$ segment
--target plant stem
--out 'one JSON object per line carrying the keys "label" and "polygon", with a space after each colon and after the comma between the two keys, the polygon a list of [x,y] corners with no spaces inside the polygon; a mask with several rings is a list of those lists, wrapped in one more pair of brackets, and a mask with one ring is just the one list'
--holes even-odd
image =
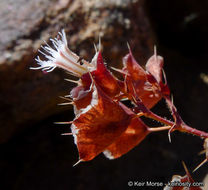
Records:
{"label": "plant stem", "polygon": [[144,113],[144,116],[155,120],[160,122],[161,123],[171,126],[175,125],[173,124],[175,123],[171,121],[161,117],[162,116],[159,116],[156,114],[150,111],[148,113]]}
{"label": "plant stem", "polygon": [[[198,130],[189,126],[184,123],[183,122],[180,126],[176,126],[173,130],[177,130],[178,129],[179,131],[188,133],[194,135],[198,136],[202,138],[208,138],[208,133],[207,133],[203,131]],[[161,117],[162,116],[159,116],[150,111],[148,113],[144,113],[144,116],[155,120],[160,122],[166,125],[171,126],[175,125],[175,123],[174,122]],[[164,130],[168,130],[166,129],[164,128]],[[170,126],[169,130],[171,128]]]}
{"label": "plant stem", "polygon": [[194,135],[198,136],[202,138],[208,138],[208,133],[205,132],[191,127],[185,124],[181,125],[181,127],[182,131],[181,129],[180,131],[188,133]]}

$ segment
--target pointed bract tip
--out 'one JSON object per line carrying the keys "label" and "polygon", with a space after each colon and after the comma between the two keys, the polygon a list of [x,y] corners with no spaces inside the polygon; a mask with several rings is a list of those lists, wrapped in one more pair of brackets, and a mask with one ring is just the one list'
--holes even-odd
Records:
{"label": "pointed bract tip", "polygon": [[98,52],[97,47],[94,42],[94,46],[95,52],[96,54]]}
{"label": "pointed bract tip", "polygon": [[129,51],[129,53],[132,57],[133,56],[132,53],[132,51],[129,43],[127,41],[127,47]]}
{"label": "pointed bract tip", "polygon": [[77,84],[81,84],[79,83],[81,82],[73,80],[65,78],[64,80],[70,82]]}
{"label": "pointed bract tip", "polygon": [[72,124],[74,122],[72,121],[68,121],[66,122],[54,122],[54,124],[64,124],[62,125],[67,124]]}
{"label": "pointed bract tip", "polygon": [[79,163],[83,161],[84,160],[79,159],[81,160],[79,160],[72,166],[74,167],[79,164]]}
{"label": "pointed bract tip", "polygon": [[127,47],[129,51],[130,52],[131,52],[131,48],[130,47],[129,42],[127,42]]}
{"label": "pointed bract tip", "polygon": [[172,93],[171,95],[171,101],[173,105],[174,103],[174,101]]}
{"label": "pointed bract tip", "polygon": [[190,174],[188,169],[184,161],[182,161],[182,164],[186,173],[187,176],[190,177]]}
{"label": "pointed bract tip", "polygon": [[162,67],[162,71],[164,80],[164,84],[167,85],[167,80],[165,72],[163,68]]}
{"label": "pointed bract tip", "polygon": [[64,97],[73,99],[72,95],[65,95]]}
{"label": "pointed bract tip", "polygon": [[130,75],[126,72],[120,69],[118,69],[114,67],[110,67],[110,69],[111,69],[122,74],[129,76]]}
{"label": "pointed bract tip", "polygon": [[63,96],[59,96],[59,98],[69,101],[73,101],[71,100],[73,99],[69,98]]}
{"label": "pointed bract tip", "polygon": [[102,71],[107,70],[103,61],[102,54],[100,50],[97,54],[96,60],[96,64],[97,70]]}
{"label": "pointed bract tip", "polygon": [[154,46],[154,58],[157,63],[157,48],[155,44]]}
{"label": "pointed bract tip", "polygon": [[74,105],[74,102],[68,102],[64,103],[60,103],[56,105],[62,106],[69,105]]}
{"label": "pointed bract tip", "polygon": [[206,150],[203,150],[199,152],[198,155],[201,155],[206,153]]}
{"label": "pointed bract tip", "polygon": [[154,54],[157,58],[157,48],[155,44],[154,47]]}
{"label": "pointed bract tip", "polygon": [[72,133],[64,133],[60,134],[63,136],[74,135]]}
{"label": "pointed bract tip", "polygon": [[99,44],[98,48],[101,53],[102,48],[101,39],[101,34],[99,34]]}
{"label": "pointed bract tip", "polygon": [[193,173],[197,170],[203,165],[207,162],[208,162],[207,158],[204,160],[192,171]]}

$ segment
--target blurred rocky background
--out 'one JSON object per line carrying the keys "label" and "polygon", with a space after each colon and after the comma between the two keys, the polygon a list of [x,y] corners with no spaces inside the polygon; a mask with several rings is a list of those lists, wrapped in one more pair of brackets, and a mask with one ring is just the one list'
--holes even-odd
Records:
{"label": "blurred rocky background", "polygon": [[[163,0],[84,0],[29,0],[0,0],[0,7],[0,134],[0,189],[25,190],[59,189],[63,190],[68,189],[132,189],[127,185],[128,180],[168,182],[174,174],[185,175],[181,162],[185,161],[187,167],[191,170],[204,159],[204,155],[200,156],[198,154],[202,149],[203,142],[200,138],[176,132],[172,134],[172,144],[169,143],[166,132],[151,135],[130,152],[117,160],[109,161],[101,155],[90,162],[81,164],[75,167],[71,167],[78,159],[77,151],[73,141],[73,137],[60,135],[70,131],[70,126],[58,126],[53,123],[59,121],[68,121],[74,118],[72,107],[60,107],[56,105],[62,102],[59,96],[66,95],[74,85],[64,81],[69,75],[63,71],[57,69],[51,73],[44,74],[40,71],[32,71],[28,68],[35,65],[35,59],[37,52],[44,40],[48,41],[50,37],[55,37],[63,27],[66,32],[70,49],[90,61],[94,53],[93,43],[97,43],[101,35],[103,50],[103,57],[109,66],[121,67],[122,58],[128,52],[126,43],[129,43],[138,62],[143,65],[153,53],[153,45],[157,45],[158,53],[165,58],[165,69],[169,85],[174,96],[174,100],[179,112],[186,123],[198,129],[208,131],[207,111],[208,107],[208,53],[208,11],[208,1],[184,0],[169,1]],[[192,175],[196,181],[202,181],[207,174],[208,166],[205,165]],[[165,104],[161,102],[153,110],[163,116],[170,117]]]}

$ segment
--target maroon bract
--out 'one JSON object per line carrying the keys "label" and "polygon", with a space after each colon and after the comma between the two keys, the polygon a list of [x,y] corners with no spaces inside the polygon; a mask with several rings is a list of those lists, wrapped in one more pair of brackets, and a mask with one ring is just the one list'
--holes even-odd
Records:
{"label": "maroon bract", "polygon": [[[125,131],[131,120],[134,114],[133,112],[129,112],[125,107],[125,106],[118,102],[116,102],[111,99],[94,83],[92,83],[89,91],[87,92],[90,94],[85,94],[85,96],[74,100],[75,105],[75,118],[73,122],[71,127],[74,138],[75,144],[77,145],[79,153],[79,159],[82,161],[87,161],[92,159],[100,153],[107,147],[111,144]],[[76,106],[84,98],[90,100],[89,104],[85,107],[80,108],[80,106]]]}
{"label": "maroon bract", "polygon": [[109,146],[108,146],[104,152],[104,154],[107,158],[112,159],[118,158],[124,154],[125,154],[140,143],[150,132],[149,128],[144,124],[140,118],[136,117],[134,119],[133,117],[128,127],[125,131],[124,131],[120,137]]}
{"label": "maroon bract", "polygon": [[121,90],[121,86],[119,86],[119,82],[121,85],[121,81],[120,81],[113,76],[107,69],[103,61],[103,59],[101,53],[102,52],[97,52],[96,56],[94,57],[93,62],[95,62],[96,68],[90,72],[82,75],[81,77],[82,85],[88,87],[92,84],[91,76],[93,79],[100,88],[109,96],[113,98],[119,94]]}
{"label": "maroon bract", "polygon": [[162,71],[163,61],[162,57],[155,55],[152,56],[148,61],[146,65],[146,71],[137,63],[132,54],[130,50],[128,55],[125,56],[123,60],[123,64],[124,66],[123,71],[127,73],[125,77],[125,81],[127,88],[127,93],[132,95],[136,94],[147,108],[152,108],[165,94],[166,96],[170,94],[167,84],[163,84],[162,79]]}

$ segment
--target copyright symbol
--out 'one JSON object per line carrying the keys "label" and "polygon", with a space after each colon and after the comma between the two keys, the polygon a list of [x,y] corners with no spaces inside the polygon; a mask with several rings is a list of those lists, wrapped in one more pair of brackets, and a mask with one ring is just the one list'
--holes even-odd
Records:
{"label": "copyright symbol", "polygon": [[133,182],[132,181],[128,181],[128,186],[133,186]]}

